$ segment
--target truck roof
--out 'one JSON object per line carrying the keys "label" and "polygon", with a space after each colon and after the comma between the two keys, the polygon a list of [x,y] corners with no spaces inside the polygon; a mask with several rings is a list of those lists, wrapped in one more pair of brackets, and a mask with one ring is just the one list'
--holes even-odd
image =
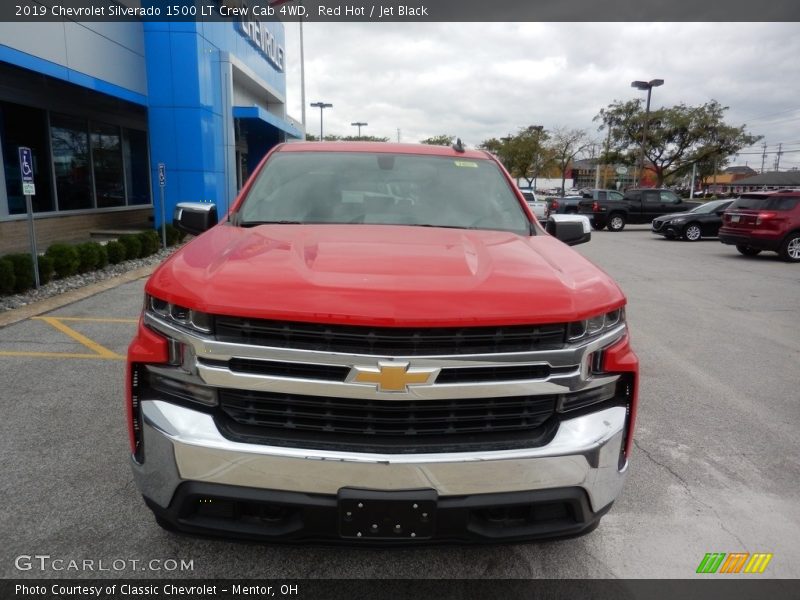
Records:
{"label": "truck roof", "polygon": [[456,158],[462,158],[490,160],[490,156],[482,150],[472,150],[466,149],[462,152],[458,152],[450,146],[445,146],[405,143],[369,142],[344,142],[334,141],[332,142],[293,142],[280,145],[275,151],[280,152],[362,152],[440,156]]}

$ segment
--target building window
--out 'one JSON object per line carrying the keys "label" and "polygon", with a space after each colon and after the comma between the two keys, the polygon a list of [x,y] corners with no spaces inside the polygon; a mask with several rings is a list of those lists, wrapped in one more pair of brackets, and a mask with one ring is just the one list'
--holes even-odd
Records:
{"label": "building window", "polygon": [[58,210],[71,210],[93,208],[94,204],[91,182],[91,171],[89,157],[89,141],[87,121],[79,118],[51,113],[51,133],[52,155],[55,173],[58,206]]}
{"label": "building window", "polygon": [[92,157],[97,204],[98,208],[125,206],[125,195],[120,128],[116,126],[93,122],[90,129],[91,137]]}
{"label": "building window", "polygon": [[151,203],[150,192],[148,146],[146,132],[132,129],[123,129],[123,153],[125,168],[126,185],[129,205],[139,205]]}
{"label": "building window", "polygon": [[53,197],[51,187],[50,165],[48,158],[46,111],[12,103],[0,102],[0,138],[2,142],[3,166],[5,175],[9,214],[25,214],[27,210],[22,190],[18,153],[18,148],[22,146],[31,148],[33,158],[34,178],[36,193],[32,198],[32,205],[34,212],[47,212],[53,210]]}

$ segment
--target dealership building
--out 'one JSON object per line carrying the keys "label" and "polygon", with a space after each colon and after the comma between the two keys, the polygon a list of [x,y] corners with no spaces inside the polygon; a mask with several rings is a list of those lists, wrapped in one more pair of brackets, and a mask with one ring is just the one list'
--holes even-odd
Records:
{"label": "dealership building", "polygon": [[[302,126],[286,115],[285,47],[283,23],[252,20],[212,22],[77,22],[66,20],[52,22],[0,23],[0,158],[4,170],[0,179],[0,254],[26,250],[29,246],[18,147],[30,147],[33,159],[35,191],[32,202],[40,252],[55,241],[87,240],[93,232],[160,225],[162,181],[168,222],[176,203],[184,201],[214,201],[223,215],[250,172],[269,149],[279,142],[302,137]],[[163,165],[164,179],[160,178],[159,165]]]}

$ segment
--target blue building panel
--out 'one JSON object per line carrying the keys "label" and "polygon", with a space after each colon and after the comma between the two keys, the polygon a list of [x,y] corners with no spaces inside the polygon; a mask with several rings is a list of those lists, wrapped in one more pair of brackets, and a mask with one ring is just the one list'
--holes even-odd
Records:
{"label": "blue building panel", "polygon": [[[167,196],[167,218],[171,219],[175,203],[183,201],[212,201],[217,203],[220,214],[224,214],[232,201],[236,188],[232,138],[235,117],[230,94],[225,87],[231,85],[231,60],[247,69],[268,88],[264,91],[281,97],[285,95],[285,71],[276,67],[275,62],[285,66],[283,25],[279,22],[243,24],[239,22],[175,22],[166,23],[145,23],[147,81],[150,92],[150,128],[151,158],[155,174],[157,162],[165,162],[172,175]],[[258,128],[248,132],[246,139],[248,164],[256,164],[267,150],[297,130],[279,116],[269,114],[266,119],[262,117]],[[160,225],[160,209],[155,214],[156,223]]]}
{"label": "blue building panel", "polygon": [[174,106],[173,84],[167,82],[171,82],[173,78],[173,62],[171,58],[172,50],[170,35],[168,29],[152,29],[148,26],[144,31],[146,50],[148,80],[158,84],[148,86],[148,105],[151,107]]}

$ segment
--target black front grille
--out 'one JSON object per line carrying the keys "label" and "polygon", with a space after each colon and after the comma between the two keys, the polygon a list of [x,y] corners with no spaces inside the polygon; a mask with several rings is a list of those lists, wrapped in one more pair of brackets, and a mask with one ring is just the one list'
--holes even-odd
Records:
{"label": "black front grille", "polygon": [[268,361],[255,359],[233,358],[227,363],[230,370],[235,372],[284,377],[313,379],[331,381],[344,381],[350,371],[349,367],[343,366],[288,362],[278,361]]}
{"label": "black front grille", "polygon": [[[455,383],[471,383],[541,379],[547,378],[553,370],[549,365],[524,365],[480,367],[463,367],[443,368],[436,380],[436,384]],[[557,368],[556,372],[563,372],[567,369]],[[570,366],[569,370],[574,369]]]}
{"label": "black front grille", "polygon": [[218,341],[264,346],[334,352],[394,356],[448,355],[537,351],[564,348],[566,324],[524,325],[493,327],[434,328],[408,328],[370,327],[275,321],[223,316],[215,316],[215,336]]}
{"label": "black front grille", "polygon": [[315,432],[319,436],[355,435],[375,438],[384,437],[457,436],[467,434],[478,435],[533,430],[541,426],[555,413],[557,395],[421,401],[347,399],[226,389],[219,392],[220,407],[229,418],[240,425],[278,430]]}

